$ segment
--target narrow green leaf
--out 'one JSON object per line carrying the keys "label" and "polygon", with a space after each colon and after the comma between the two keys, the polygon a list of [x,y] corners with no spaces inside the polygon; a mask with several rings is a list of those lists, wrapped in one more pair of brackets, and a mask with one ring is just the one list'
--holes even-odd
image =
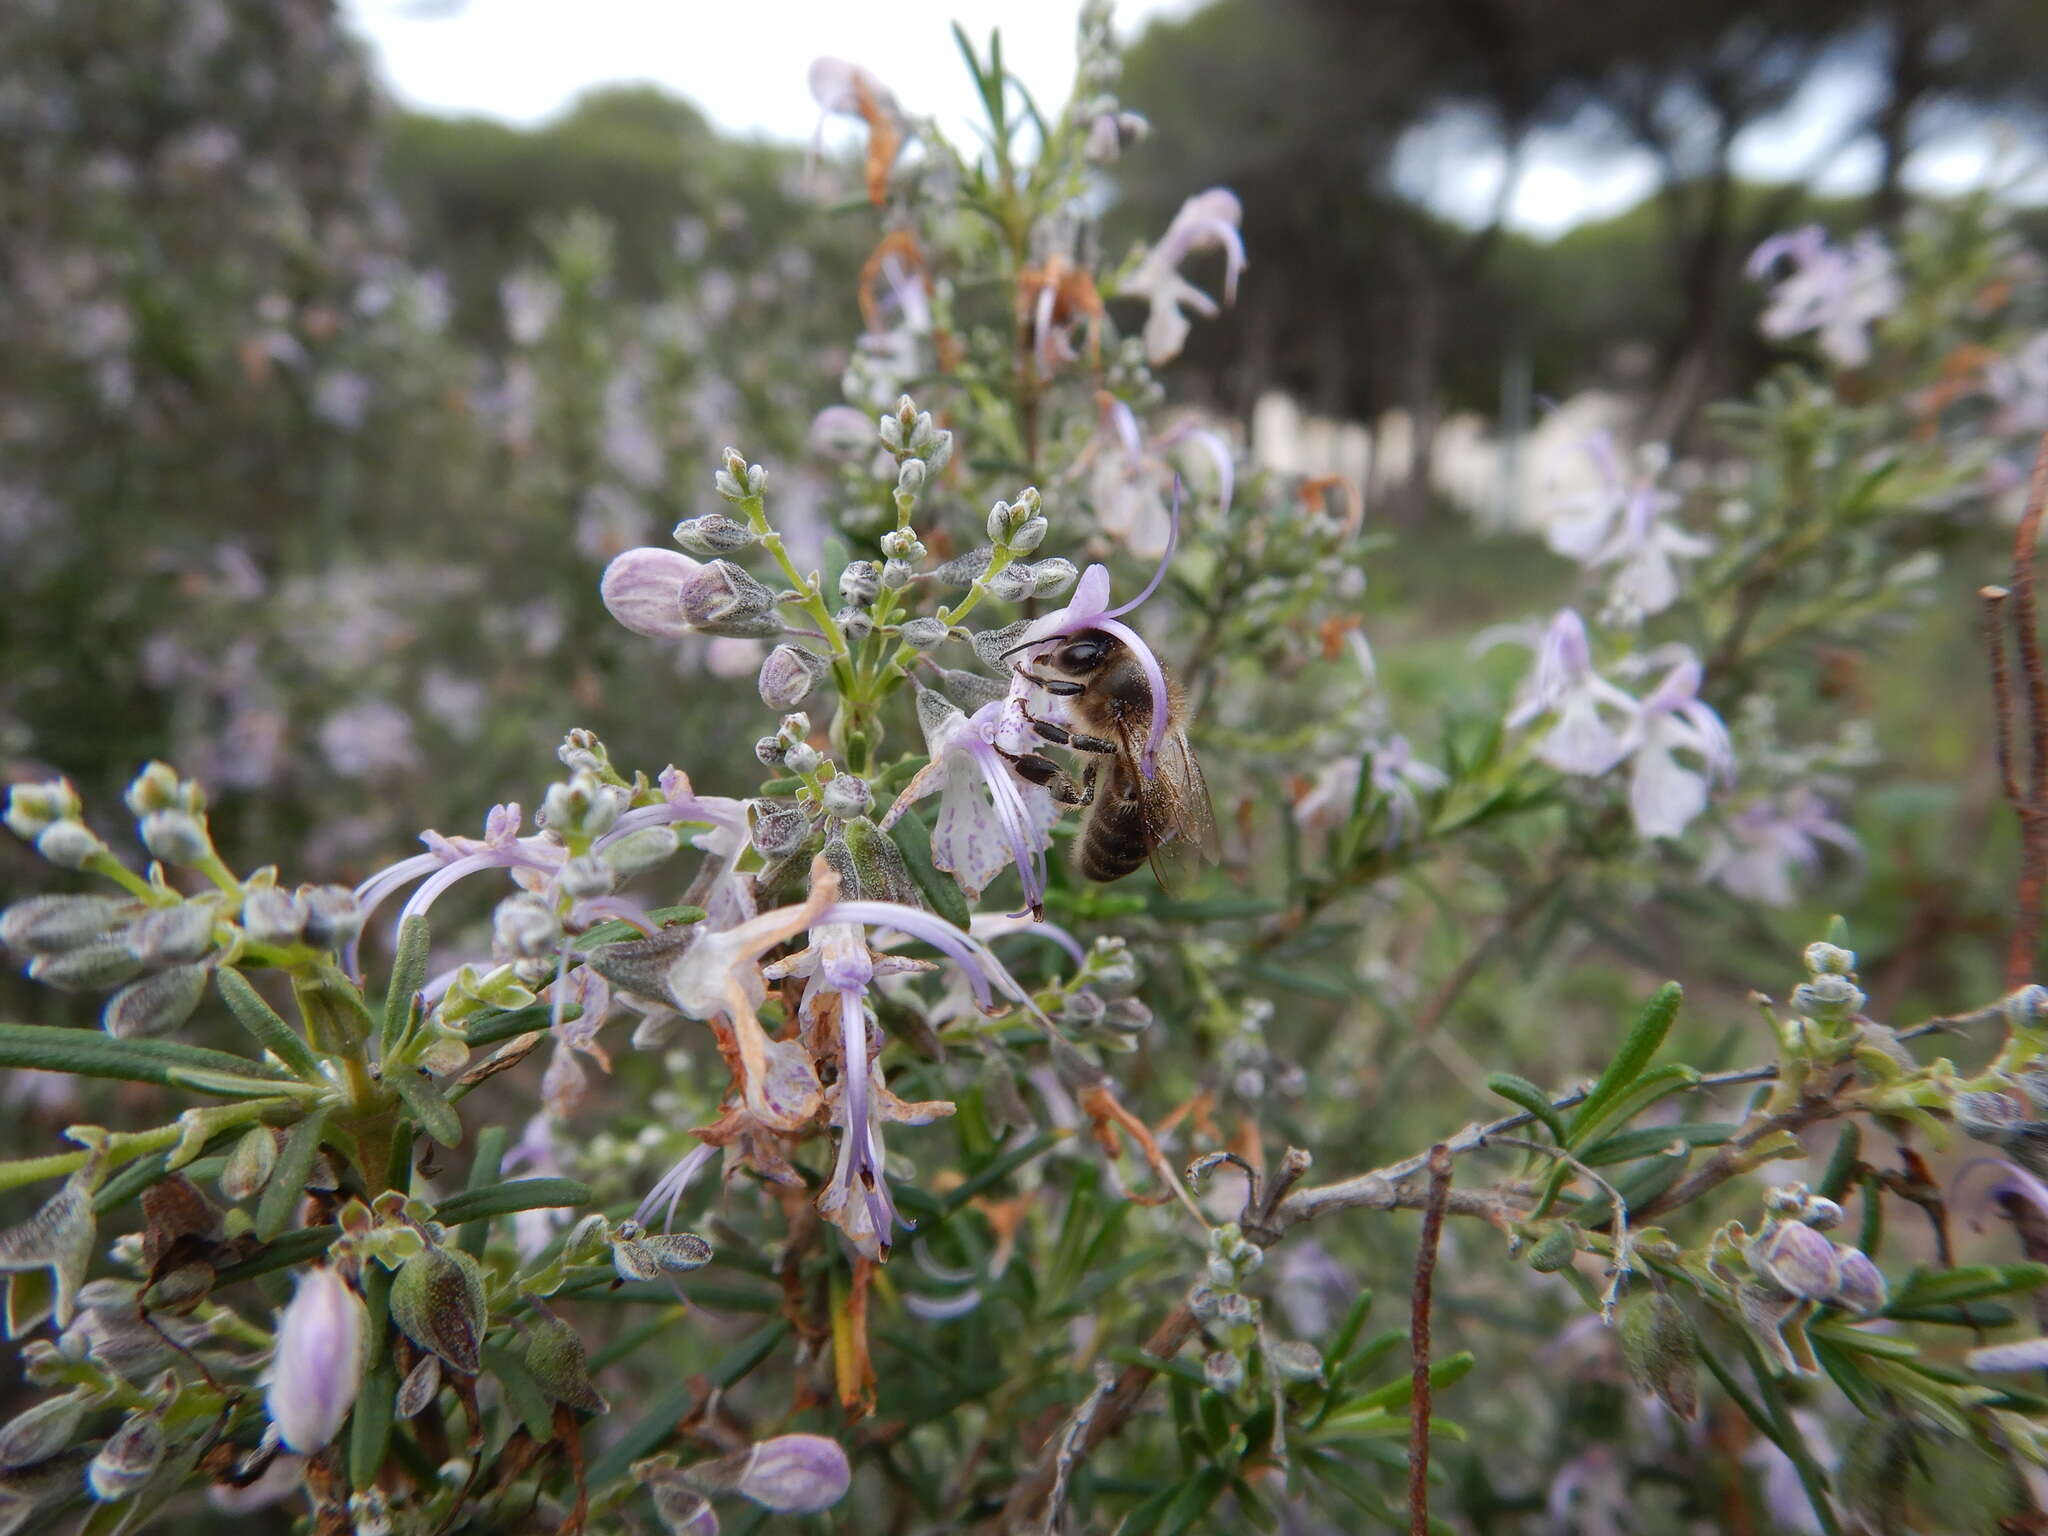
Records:
{"label": "narrow green leaf", "polygon": [[[645,936],[637,924],[619,919],[599,924],[579,935],[573,942],[573,948],[579,952],[587,952],[605,944],[631,940]],[[692,924],[703,920],[707,914],[703,908],[690,905],[676,905],[649,910],[648,917],[659,927]]]}
{"label": "narrow green leaf", "polygon": [[463,1132],[460,1116],[441,1091],[423,1072],[401,1067],[390,1073],[386,1078],[419,1124],[437,1143],[451,1148],[460,1145]]}
{"label": "narrow green leaf", "polygon": [[530,1209],[583,1206],[594,1198],[588,1186],[566,1178],[532,1178],[509,1181],[458,1193],[447,1198],[436,1207],[435,1217],[443,1223],[451,1226]]}
{"label": "narrow green leaf", "polygon": [[1594,1124],[1613,1101],[1641,1075],[1662,1044],[1676,1016],[1684,992],[1676,982],[1668,982],[1651,997],[1624,1039],[1622,1046],[1571,1119],[1569,1130],[1575,1144],[1582,1130]]}
{"label": "narrow green leaf", "polygon": [[248,1259],[219,1271],[215,1279],[215,1289],[232,1283],[257,1277],[304,1263],[325,1252],[339,1236],[339,1228],[333,1226],[311,1227],[284,1233]]}
{"label": "narrow green leaf", "polygon": [[1553,1107],[1547,1094],[1526,1079],[1512,1074],[1498,1073],[1487,1078],[1487,1088],[1493,1093],[1531,1114],[1549,1130],[1556,1141],[1562,1146],[1566,1137],[1565,1123],[1558,1111]]}
{"label": "narrow green leaf", "polygon": [[330,1106],[321,1105],[287,1132],[277,1163],[259,1201],[254,1226],[256,1236],[267,1243],[277,1238],[295,1214],[304,1193],[304,1186],[326,1127]]}
{"label": "narrow green leaf", "polygon": [[1595,1142],[1579,1155],[1579,1160],[1592,1167],[1630,1161],[1659,1153],[1676,1143],[1691,1147],[1722,1145],[1739,1130],[1738,1124],[1723,1122],[1699,1122],[1645,1127],[1613,1133]]}
{"label": "narrow green leaf", "polygon": [[268,1064],[228,1053],[165,1040],[115,1039],[96,1030],[0,1023],[0,1067],[23,1067],[178,1087],[173,1071],[212,1073],[242,1081],[269,1078],[268,1093],[275,1093],[287,1075]]}
{"label": "narrow green leaf", "polygon": [[1844,1197],[1860,1165],[1861,1143],[1861,1126],[1859,1121],[1849,1120],[1843,1127],[1816,1192],[1824,1198],[1838,1202]]}
{"label": "narrow green leaf", "polygon": [[1183,1536],[1209,1509],[1227,1485],[1227,1476],[1220,1468],[1209,1466],[1201,1469],[1183,1487],[1158,1527],[1160,1536]]}
{"label": "narrow green leaf", "polygon": [[375,1263],[364,1265],[363,1288],[368,1314],[369,1362],[351,1416],[348,1462],[351,1487],[359,1491],[372,1487],[381,1472],[389,1445],[395,1410],[395,1396],[398,1384],[395,1363],[387,1338],[392,1272]]}
{"label": "narrow green leaf", "polygon": [[1199,1388],[1206,1387],[1207,1381],[1204,1371],[1190,1361],[1179,1358],[1161,1358],[1146,1354],[1143,1350],[1130,1346],[1115,1346],[1109,1352],[1110,1358],[1122,1364],[1140,1366],[1161,1374],[1180,1378]]}
{"label": "narrow green leaf", "polygon": [[1355,1298],[1336,1334],[1326,1358],[1332,1371],[1346,1363],[1368,1314],[1374,1298],[1372,1288],[1364,1288]]}
{"label": "narrow green leaf", "polygon": [[[1412,1401],[1413,1389],[1412,1378],[1405,1376],[1352,1400],[1343,1410],[1346,1415],[1376,1408],[1392,1411],[1406,1407]],[[1469,1350],[1432,1362],[1429,1374],[1432,1391],[1446,1389],[1462,1379],[1474,1366],[1477,1358]]]}
{"label": "narrow green leaf", "polygon": [[993,1161],[977,1171],[941,1199],[941,1213],[950,1216],[973,1198],[1064,1139],[1060,1132],[1043,1130],[1000,1152]]}
{"label": "narrow green leaf", "polygon": [[[502,1161],[508,1138],[508,1130],[498,1124],[484,1128],[478,1135],[475,1153],[466,1185],[468,1191],[479,1191],[500,1182]],[[489,1226],[487,1222],[477,1221],[466,1224],[458,1236],[458,1246],[472,1257],[482,1258],[488,1238]]]}
{"label": "narrow green leaf", "polygon": [[1919,1308],[1941,1303],[1957,1303],[2036,1289],[2048,1281],[2048,1264],[2019,1262],[2001,1265],[1979,1265],[1932,1273],[1916,1272],[1900,1287],[1884,1315],[1896,1317],[1901,1309]]}
{"label": "narrow green leaf", "polygon": [[321,1079],[318,1057],[297,1030],[271,1008],[242,973],[230,966],[224,966],[216,971],[216,986],[233,1017],[262,1047],[277,1057],[289,1070],[310,1081]]}
{"label": "narrow green leaf", "polygon": [[552,1406],[526,1369],[524,1362],[507,1350],[494,1345],[486,1345],[481,1352],[487,1370],[502,1386],[508,1404],[535,1440],[545,1443],[552,1439]]}
{"label": "narrow green leaf", "polygon": [[384,998],[381,1038],[382,1054],[387,1058],[394,1054],[410,1024],[415,1000],[425,981],[429,955],[429,932],[426,917],[417,914],[402,923]]}
{"label": "narrow green leaf", "polygon": [[1648,1070],[1623,1089],[1590,1119],[1573,1127],[1574,1145],[1584,1145],[1626,1125],[1663,1098],[1695,1088],[1702,1078],[1697,1069],[1685,1064],[1666,1064]]}
{"label": "narrow green leaf", "polygon": [[891,834],[917,887],[934,912],[964,929],[968,926],[971,914],[963,894],[953,878],[937,869],[932,860],[929,830],[915,812],[903,815],[891,829]]}
{"label": "narrow green leaf", "polygon": [[[514,1010],[490,1010],[476,1014],[465,1023],[463,1033],[468,1044],[476,1048],[549,1028],[551,1023],[552,1009],[550,1004],[538,1003]],[[580,1017],[580,1008],[572,1004],[564,1008],[562,1017],[566,1023]]]}

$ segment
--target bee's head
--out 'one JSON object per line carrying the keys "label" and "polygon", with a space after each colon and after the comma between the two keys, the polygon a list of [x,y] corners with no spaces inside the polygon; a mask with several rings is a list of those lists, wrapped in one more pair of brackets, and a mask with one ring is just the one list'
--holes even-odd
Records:
{"label": "bee's head", "polygon": [[1071,677],[1082,678],[1092,676],[1105,668],[1122,648],[1120,642],[1104,631],[1089,629],[1065,638],[1054,648],[1046,659],[1051,667]]}

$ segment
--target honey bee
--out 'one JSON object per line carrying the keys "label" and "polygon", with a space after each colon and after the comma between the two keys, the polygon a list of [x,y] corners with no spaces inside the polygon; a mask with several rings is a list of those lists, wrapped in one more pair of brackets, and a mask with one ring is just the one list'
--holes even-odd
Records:
{"label": "honey bee", "polygon": [[1142,772],[1142,756],[1152,728],[1153,691],[1142,663],[1123,641],[1102,629],[1087,629],[1049,642],[1016,670],[1033,685],[1064,702],[1070,719],[1066,725],[1025,715],[1043,740],[1093,756],[1079,784],[1048,758],[1036,753],[1008,754],[1021,776],[1050,790],[1056,800],[1088,810],[1075,847],[1075,866],[1086,879],[1106,884],[1123,878],[1149,860],[1158,874],[1162,858],[1192,851],[1209,863],[1218,857],[1213,811],[1205,780],[1182,723],[1184,704],[1179,688],[1168,678],[1168,715],[1152,778]]}

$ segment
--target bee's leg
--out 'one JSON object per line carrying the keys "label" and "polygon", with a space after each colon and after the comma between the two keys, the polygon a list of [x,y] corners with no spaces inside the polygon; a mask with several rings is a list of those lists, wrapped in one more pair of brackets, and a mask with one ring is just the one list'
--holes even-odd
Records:
{"label": "bee's leg", "polygon": [[1084,685],[1063,679],[1048,678],[1021,667],[1017,669],[1019,674],[1047,692],[1059,697],[1074,697],[1086,692]]}
{"label": "bee's leg", "polygon": [[1093,800],[1093,774],[1091,770],[1086,786],[1077,786],[1071,776],[1049,759],[1037,753],[1012,753],[997,746],[996,751],[1012,764],[1020,777],[1033,784],[1047,789],[1056,801],[1068,806],[1085,807]]}
{"label": "bee's leg", "polygon": [[1100,737],[1074,732],[1063,726],[1039,719],[1023,710],[1023,718],[1043,737],[1054,744],[1097,754],[1114,754],[1119,750],[1116,744]]}

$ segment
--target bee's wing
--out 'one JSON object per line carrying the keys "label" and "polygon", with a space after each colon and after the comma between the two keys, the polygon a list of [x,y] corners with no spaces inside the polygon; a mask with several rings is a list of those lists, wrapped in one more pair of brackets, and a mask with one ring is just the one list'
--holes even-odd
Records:
{"label": "bee's wing", "polygon": [[1121,770],[1137,788],[1151,843],[1150,863],[1162,887],[1170,887],[1169,871],[1197,856],[1205,862],[1216,862],[1219,856],[1213,809],[1203,774],[1183,731],[1171,730],[1159,748],[1155,776],[1147,780],[1138,769],[1142,747],[1129,726],[1119,720],[1118,729],[1122,739]]}

